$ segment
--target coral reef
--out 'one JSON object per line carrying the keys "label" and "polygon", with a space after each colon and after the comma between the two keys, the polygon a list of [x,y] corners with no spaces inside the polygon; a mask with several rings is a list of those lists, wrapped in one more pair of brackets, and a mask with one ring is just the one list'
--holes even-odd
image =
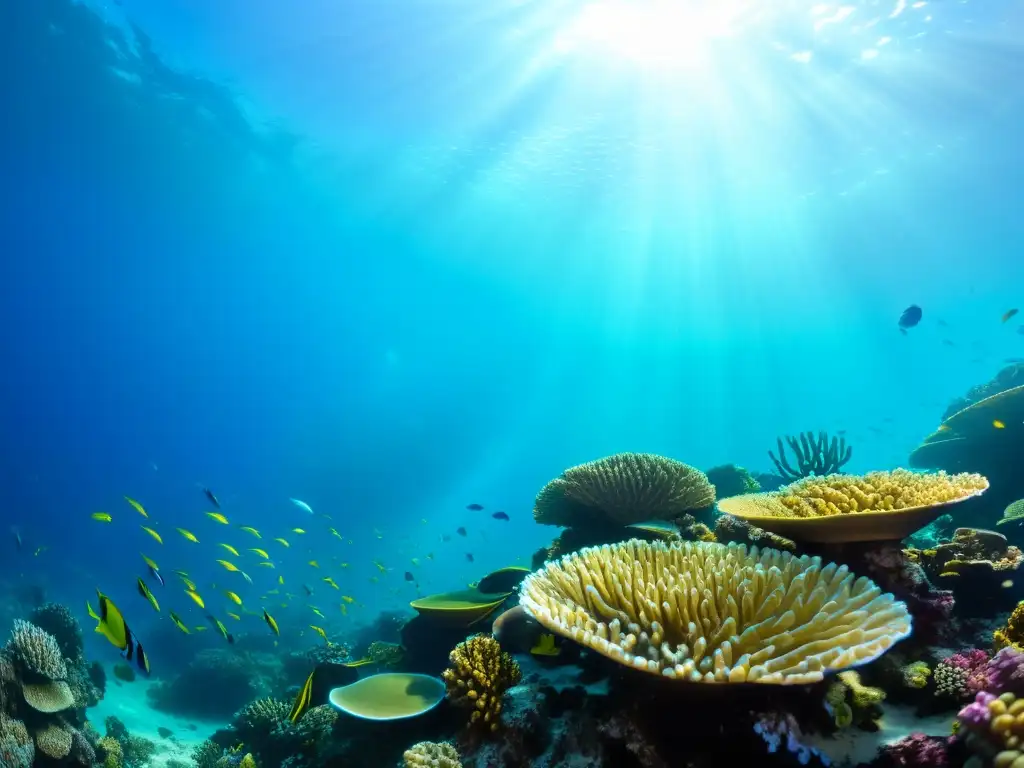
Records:
{"label": "coral reef", "polygon": [[957,528],[949,541],[939,543],[928,549],[905,549],[908,557],[922,566],[930,580],[939,586],[952,589],[955,594],[970,595],[973,600],[1000,600],[1005,592],[999,585],[1016,571],[1024,560],[1024,553],[1017,547],[1009,544],[1005,536],[998,532],[973,528]]}
{"label": "coral reef", "polygon": [[210,718],[228,718],[248,701],[273,694],[284,689],[282,662],[276,655],[255,651],[239,651],[229,648],[207,648],[199,651],[188,665],[170,680],[157,682],[146,691],[154,709],[171,713]]}
{"label": "coral reef", "polygon": [[775,754],[781,750],[792,754],[800,765],[807,765],[813,757],[825,765],[831,764],[828,758],[815,748],[807,746],[801,742],[802,735],[799,723],[793,715],[787,713],[773,712],[760,714],[753,727],[754,732],[764,740],[769,754]]}
{"label": "coral reef", "polygon": [[874,724],[881,714],[880,704],[886,699],[886,693],[881,688],[865,685],[856,671],[848,670],[839,674],[826,691],[825,700],[826,708],[832,713],[836,726],[841,728],[853,725],[867,729],[874,729]]}
{"label": "coral reef", "polygon": [[757,493],[761,490],[761,485],[749,471],[732,463],[711,468],[705,472],[708,480],[714,487],[717,500],[743,494]]}
{"label": "coral reef", "polygon": [[542,625],[626,666],[665,677],[708,683],[806,684],[823,680],[824,674],[875,659],[910,633],[910,617],[905,607],[865,578],[856,579],[847,569],[806,556],[798,557],[774,550],[747,550],[745,546],[687,542],[668,544],[635,541],[583,550],[528,576],[521,588],[521,606]]}
{"label": "coral reef", "polygon": [[852,448],[846,445],[845,437],[833,438],[829,441],[827,433],[821,430],[816,439],[813,432],[808,431],[797,436],[785,436],[797,465],[795,470],[787,459],[782,438],[777,438],[778,458],[769,450],[768,454],[779,475],[787,481],[799,480],[814,475],[821,476],[838,472],[852,458]]}
{"label": "coral reef", "polygon": [[990,656],[982,649],[967,649],[941,660],[936,666],[934,674],[935,678],[936,696],[953,698],[957,700],[965,700],[973,696],[988,684],[987,672]]}
{"label": "coral reef", "polygon": [[401,644],[379,641],[373,641],[368,647],[364,657],[371,659],[373,663],[386,669],[394,668],[401,664],[404,656],[404,652]]}
{"label": "coral reef", "polygon": [[80,660],[84,654],[84,638],[79,622],[64,605],[53,603],[46,603],[33,610],[28,619],[29,623],[37,627],[53,637],[57,644],[63,657],[73,662]]}
{"label": "coral reef", "polygon": [[887,744],[882,746],[877,763],[883,768],[947,768],[951,765],[949,753],[949,738],[928,736],[916,731],[892,744]]}
{"label": "coral reef", "polygon": [[1024,600],[1015,607],[1008,618],[1006,624],[993,632],[993,645],[995,650],[1011,647],[1020,650],[1024,650]]}
{"label": "coral reef", "polygon": [[494,731],[500,727],[503,695],[507,689],[517,684],[521,678],[520,667],[492,636],[486,635],[476,635],[459,644],[450,654],[451,666],[441,675],[448,689],[448,696],[456,705],[471,709],[470,725]]}
{"label": "coral reef", "polygon": [[[260,766],[301,764],[303,760],[315,765],[319,753],[324,749],[338,715],[331,707],[324,705],[312,707],[295,723],[287,719],[292,705],[288,702],[266,698],[252,702],[244,707],[235,715],[231,728],[233,741],[241,742]],[[203,754],[194,757],[198,764],[200,757],[207,759],[212,756],[214,749],[203,746]]]}
{"label": "coral reef", "polygon": [[797,545],[793,541],[728,514],[722,514],[715,521],[715,535],[717,540],[723,543],[738,543],[752,546],[765,547],[787,551],[795,551]]}
{"label": "coral reef", "polygon": [[445,743],[421,742],[416,744],[403,754],[403,768],[461,768],[461,763],[458,751],[452,745]]}

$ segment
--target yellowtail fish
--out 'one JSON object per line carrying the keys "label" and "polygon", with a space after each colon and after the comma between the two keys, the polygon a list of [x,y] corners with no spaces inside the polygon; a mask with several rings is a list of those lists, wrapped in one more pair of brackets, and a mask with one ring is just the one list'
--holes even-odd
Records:
{"label": "yellowtail fish", "polygon": [[377,561],[373,561],[373,565],[382,573],[386,573],[387,569],[384,565]]}
{"label": "yellowtail fish", "polygon": [[421,564],[420,563],[419,559],[414,557],[415,558],[411,558],[411,562],[414,566],[418,566]]}
{"label": "yellowtail fish", "polygon": [[190,630],[188,628],[184,623],[179,616],[173,612],[169,612],[169,616],[172,621],[182,632],[186,634],[190,634]]}
{"label": "yellowtail fish", "polygon": [[999,429],[1004,429],[1006,424],[1002,421],[997,419],[998,420],[993,420],[992,424],[994,428]]}
{"label": "yellowtail fish", "polygon": [[339,568],[346,569],[350,567],[350,564],[347,562],[343,562],[339,564]]}
{"label": "yellowtail fish", "polygon": [[345,595],[344,595],[340,598],[346,603],[351,604],[355,602],[355,598]]}
{"label": "yellowtail fish", "polygon": [[146,526],[139,526],[160,544],[164,544],[160,535],[160,534],[151,528]]}
{"label": "yellowtail fish", "polygon": [[263,614],[264,620],[268,625],[275,635],[280,635],[279,627],[277,623],[271,615],[264,609]]}
{"label": "yellowtail fish", "polygon": [[301,535],[306,533],[305,529],[299,528],[295,528],[291,529],[293,533],[299,534]]}
{"label": "yellowtail fish", "polygon": [[258,566],[263,567],[275,568],[275,566],[273,562],[267,561],[263,561],[259,563],[258,562]]}
{"label": "yellowtail fish", "polygon": [[233,602],[238,605],[242,605],[242,599],[235,593],[231,591],[225,590],[224,594]]}
{"label": "yellowtail fish", "polygon": [[194,534],[187,530],[179,527],[180,528],[175,529],[187,540],[193,543],[200,543],[198,539]]}
{"label": "yellowtail fish", "polygon": [[340,590],[340,588],[333,579],[333,578],[329,576],[322,579],[322,580],[336,590]]}
{"label": "yellowtail fish", "polygon": [[211,519],[221,524],[227,525],[229,522],[227,518],[222,513],[216,512],[205,512],[206,515]]}
{"label": "yellowtail fish", "polygon": [[343,616],[347,616],[347,606],[344,602],[339,605],[339,608]]}
{"label": "yellowtail fish", "polygon": [[249,551],[254,552],[265,560],[269,559],[269,554],[265,550],[258,548],[249,548]]}
{"label": "yellowtail fish", "polygon": [[328,640],[327,634],[324,629],[318,626],[314,625],[309,625],[311,629],[312,629],[326,641]]}
{"label": "yellowtail fish", "polygon": [[273,540],[280,543],[287,548],[291,546],[290,545],[289,543],[286,539],[279,537]]}
{"label": "yellowtail fish", "polygon": [[99,522],[108,523],[112,522],[112,517],[109,513],[103,512],[96,512],[91,515],[92,519]]}
{"label": "yellowtail fish", "polygon": [[278,584],[282,586],[285,582],[283,575],[279,575],[278,580]]}
{"label": "yellowtail fish", "polygon": [[160,610],[159,604],[155,597],[145,583],[142,578],[137,578],[137,589],[140,595],[150,603],[158,613]]}
{"label": "yellowtail fish", "polygon": [[148,518],[149,516],[143,506],[137,501],[124,495],[124,499],[137,511],[144,517]]}
{"label": "yellowtail fish", "polygon": [[240,555],[238,550],[232,546],[228,544],[224,543],[220,543],[217,545],[223,548],[234,556],[239,557]]}
{"label": "yellowtail fish", "polygon": [[229,561],[223,560],[216,560],[217,563],[221,565],[227,570],[231,572],[235,572],[239,570],[238,567]]}
{"label": "yellowtail fish", "polygon": [[187,577],[179,577],[183,583],[186,587],[188,591],[195,592],[197,591],[197,586],[192,580]]}
{"label": "yellowtail fish", "polygon": [[258,539],[261,539],[262,537],[259,531],[253,527],[245,526],[241,526],[240,530],[250,533]]}
{"label": "yellowtail fish", "polygon": [[383,535],[377,528],[373,529],[373,532],[377,539],[383,539]]}
{"label": "yellowtail fish", "polygon": [[41,546],[35,550],[34,555],[35,556],[37,557],[42,553],[48,550],[49,548],[48,546],[44,545],[45,546]]}
{"label": "yellowtail fish", "polygon": [[318,562],[315,560],[311,560],[308,564],[312,567],[316,568],[320,567]]}
{"label": "yellowtail fish", "polygon": [[230,644],[234,644],[234,637],[227,629],[225,625],[218,619],[212,615],[208,615],[207,617],[217,630],[221,633],[225,640]]}
{"label": "yellowtail fish", "polygon": [[322,618],[325,618],[324,614],[317,608],[315,607],[311,607],[312,612],[316,614],[318,616]]}
{"label": "yellowtail fish", "polygon": [[119,649],[126,660],[130,661],[134,660],[138,668],[146,675],[150,675],[150,666],[148,658],[137,638],[127,625],[121,613],[109,598],[97,590],[99,605],[98,624],[95,631],[108,639],[113,645]]}
{"label": "yellowtail fish", "polygon": [[205,604],[201,596],[193,589],[189,589],[185,592],[200,608],[205,609]]}
{"label": "yellowtail fish", "polygon": [[207,631],[208,627],[200,625],[194,627],[194,631],[199,632],[203,632]]}
{"label": "yellowtail fish", "polygon": [[231,618],[237,621],[241,621],[241,616],[235,613],[230,612],[226,612],[226,616],[227,615]]}
{"label": "yellowtail fish", "polygon": [[340,539],[343,539],[342,535],[334,528],[333,527],[329,529],[331,534]]}
{"label": "yellowtail fish", "polygon": [[293,723],[297,722],[309,707],[312,696],[312,688],[315,670],[308,677],[298,695],[288,716],[289,721]]}

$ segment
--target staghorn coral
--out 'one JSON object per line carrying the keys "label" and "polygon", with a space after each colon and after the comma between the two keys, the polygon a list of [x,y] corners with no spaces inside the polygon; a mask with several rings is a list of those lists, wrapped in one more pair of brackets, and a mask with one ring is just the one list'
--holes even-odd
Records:
{"label": "staghorn coral", "polygon": [[813,432],[809,431],[795,436],[786,436],[786,440],[796,460],[797,468],[793,468],[787,460],[782,438],[777,438],[778,458],[769,450],[768,455],[775,466],[779,475],[787,481],[796,480],[814,475],[821,476],[838,472],[852,457],[852,449],[846,445],[845,437],[833,438],[829,441],[827,433],[820,431],[816,440]]}
{"label": "staghorn coral", "polygon": [[570,527],[586,527],[604,524],[621,526],[652,520],[670,520],[690,511],[709,507],[715,502],[715,490],[704,473],[681,462],[654,454],[621,453],[570,468],[544,487],[535,499],[534,516],[536,521],[543,524]]}
{"label": "staghorn coral", "polygon": [[35,740],[37,751],[41,754],[55,760],[61,760],[70,754],[72,744],[72,733],[67,729],[55,724],[49,724],[35,733]]}
{"label": "staghorn coral", "polygon": [[35,757],[35,745],[24,723],[20,720],[9,717],[0,710],[0,764],[6,768],[32,768]]}
{"label": "staghorn coral", "polygon": [[77,662],[81,660],[84,654],[84,639],[80,624],[74,616],[65,606],[51,602],[38,607],[29,615],[29,622],[52,636],[57,643],[64,658],[73,662]]}
{"label": "staghorn coral", "polygon": [[502,708],[502,697],[507,689],[517,684],[522,677],[519,666],[491,635],[476,635],[459,644],[449,655],[452,666],[443,672],[442,677],[448,689],[448,696],[455,704],[472,709],[469,723],[495,731],[499,728]]}
{"label": "staghorn coral", "polygon": [[758,493],[761,489],[761,485],[747,469],[731,464],[726,464],[709,469],[706,473],[709,482],[714,486],[717,500],[743,494]]}
{"label": "staghorn coral", "polygon": [[459,755],[456,749],[448,743],[420,742],[404,752],[403,759],[403,768],[461,768],[461,763]]}
{"label": "staghorn coral", "polygon": [[993,647],[996,651],[1010,647],[1020,650],[1024,650],[1024,601],[1021,601],[1010,614],[1005,625],[993,631]]}
{"label": "staghorn coral", "polygon": [[901,670],[901,674],[905,687],[916,689],[921,689],[926,687],[931,676],[932,670],[925,661],[917,661],[906,665]]}
{"label": "staghorn coral", "polygon": [[826,673],[873,660],[910,633],[910,617],[905,607],[865,578],[857,578],[846,569],[811,557],[741,546],[691,542],[631,542],[582,550],[527,576],[521,586],[520,605],[542,625],[618,662],[646,672],[694,682],[731,683],[807,684],[822,680]]}
{"label": "staghorn coral", "polygon": [[15,661],[24,671],[33,675],[50,680],[64,680],[67,675],[67,668],[56,639],[51,635],[31,623],[21,620],[15,620],[11,636],[7,644],[7,648]]}

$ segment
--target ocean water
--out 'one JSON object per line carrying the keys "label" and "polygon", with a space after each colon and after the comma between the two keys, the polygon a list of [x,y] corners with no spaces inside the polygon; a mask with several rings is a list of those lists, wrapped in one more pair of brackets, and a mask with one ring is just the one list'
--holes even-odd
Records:
{"label": "ocean water", "polygon": [[[218,616],[231,607],[219,592],[233,588],[248,602],[277,583],[313,585],[322,621],[295,604],[277,614],[283,626],[357,627],[421,594],[456,588],[499,566],[522,563],[554,534],[531,520],[535,492],[566,467],[620,451],[660,452],[704,469],[729,462],[766,472],[776,436],[806,430],[846,431],[854,471],[894,468],[939,421],[947,403],[1024,353],[1022,324],[1001,316],[1024,303],[1021,126],[1024,96],[1018,84],[1024,9],[1019,2],[680,3],[561,0],[357,2],[7,0],[0,8],[0,362],[2,581],[10,591],[33,584],[80,612],[98,587],[119,603],[142,638],[173,609],[197,625],[206,620],[169,572],[186,569]],[[159,617],[135,592],[144,552],[168,574]],[[218,566],[219,543],[268,549],[276,569],[258,567],[251,552],[236,558],[254,584]],[[911,303],[923,307],[923,322],[904,336],[896,322]],[[230,526],[210,521],[203,487],[215,492]],[[267,631],[260,617],[246,615],[233,631]],[[346,617],[338,611],[340,594],[355,598]],[[162,534],[162,546],[140,529],[145,523]],[[143,503],[147,522],[124,497]]]}

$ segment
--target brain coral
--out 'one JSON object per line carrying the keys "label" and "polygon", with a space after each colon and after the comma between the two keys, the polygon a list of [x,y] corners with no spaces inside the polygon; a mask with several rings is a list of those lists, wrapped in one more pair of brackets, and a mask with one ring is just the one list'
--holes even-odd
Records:
{"label": "brain coral", "polygon": [[709,507],[715,502],[715,490],[704,473],[681,462],[654,454],[621,453],[570,468],[544,487],[535,499],[534,518],[542,524],[572,527],[603,523],[625,525],[657,519],[674,519],[691,510]]}
{"label": "brain coral", "polygon": [[461,768],[461,761],[457,750],[449,743],[421,742],[416,744],[403,754],[403,768]]}
{"label": "brain coral", "polygon": [[699,542],[630,542],[591,548],[566,556],[527,577],[521,587],[521,605],[542,625],[614,660],[643,671],[692,682],[802,684],[821,681],[825,674],[873,660],[911,632],[911,620],[905,605],[867,579],[855,577],[845,566],[823,565],[820,559],[767,549]]}
{"label": "brain coral", "polygon": [[64,680],[67,675],[67,669],[58,644],[54,637],[31,623],[16,619],[7,647],[15,660],[26,672],[52,680]]}

